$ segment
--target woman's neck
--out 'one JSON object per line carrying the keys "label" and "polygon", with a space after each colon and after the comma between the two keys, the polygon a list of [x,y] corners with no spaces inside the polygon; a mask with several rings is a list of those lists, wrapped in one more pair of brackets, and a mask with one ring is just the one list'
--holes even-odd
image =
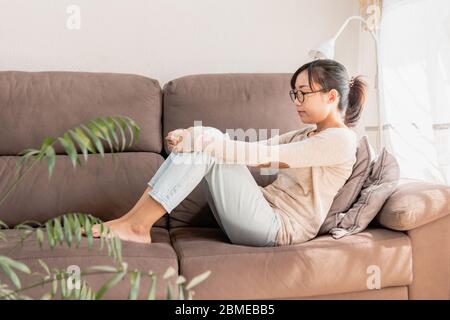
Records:
{"label": "woman's neck", "polygon": [[334,123],[332,124],[322,125],[316,124],[317,128],[316,127],[315,131],[318,132],[322,131],[328,128],[349,128],[343,123]]}

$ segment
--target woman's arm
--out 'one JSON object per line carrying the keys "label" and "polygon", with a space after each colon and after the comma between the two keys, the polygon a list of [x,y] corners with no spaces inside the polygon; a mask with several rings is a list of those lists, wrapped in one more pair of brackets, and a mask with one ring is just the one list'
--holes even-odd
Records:
{"label": "woman's arm", "polygon": [[277,135],[266,140],[262,140],[257,142],[261,144],[269,146],[270,145],[278,145],[288,143],[292,140],[293,137],[302,131],[302,130],[297,129],[285,133],[280,135]]}
{"label": "woman's arm", "polygon": [[348,160],[355,155],[355,142],[350,133],[343,131],[325,130],[307,139],[289,143],[274,145],[265,145],[258,142],[249,142],[207,137],[203,135],[199,135],[193,146],[188,139],[176,146],[178,152],[204,151],[213,156],[221,163],[236,164],[243,164],[251,166],[270,166],[271,164],[278,163],[279,167],[292,168],[318,166],[330,166],[339,164]]}

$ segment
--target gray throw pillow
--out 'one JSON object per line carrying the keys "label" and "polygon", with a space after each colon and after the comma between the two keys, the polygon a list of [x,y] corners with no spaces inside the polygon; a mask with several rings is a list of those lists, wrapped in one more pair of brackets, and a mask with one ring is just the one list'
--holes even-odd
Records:
{"label": "gray throw pillow", "polygon": [[356,161],[353,167],[352,173],[343,186],[339,190],[334,198],[328,214],[318,233],[320,235],[329,233],[331,229],[337,227],[338,220],[337,217],[339,213],[345,212],[351,208],[351,207],[357,199],[364,183],[369,176],[372,169],[371,164],[373,165],[373,161],[375,157],[375,153],[368,140],[367,135],[360,137],[356,152]]}
{"label": "gray throw pillow", "polygon": [[379,156],[373,161],[371,173],[364,183],[358,199],[348,211],[341,213],[337,215],[338,220],[337,227],[330,230],[331,235],[336,239],[363,231],[375,217],[381,209],[388,198],[394,191],[399,181],[400,173],[399,165],[395,157],[383,148]]}

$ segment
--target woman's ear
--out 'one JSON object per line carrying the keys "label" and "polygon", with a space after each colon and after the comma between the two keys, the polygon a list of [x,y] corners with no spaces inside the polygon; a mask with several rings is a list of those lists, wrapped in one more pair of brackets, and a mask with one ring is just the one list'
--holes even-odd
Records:
{"label": "woman's ear", "polygon": [[327,94],[327,103],[330,104],[335,102],[336,101],[337,101],[339,95],[337,90],[335,89],[331,89]]}

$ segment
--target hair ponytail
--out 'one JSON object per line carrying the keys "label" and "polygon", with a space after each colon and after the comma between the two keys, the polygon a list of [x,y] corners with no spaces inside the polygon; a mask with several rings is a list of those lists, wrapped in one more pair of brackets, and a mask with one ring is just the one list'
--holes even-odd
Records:
{"label": "hair ponytail", "polygon": [[352,127],[356,125],[362,114],[364,107],[367,86],[366,82],[361,79],[361,76],[357,76],[352,78],[349,85],[350,88],[348,96],[348,104],[347,108],[345,112],[345,117],[344,121],[347,126]]}

